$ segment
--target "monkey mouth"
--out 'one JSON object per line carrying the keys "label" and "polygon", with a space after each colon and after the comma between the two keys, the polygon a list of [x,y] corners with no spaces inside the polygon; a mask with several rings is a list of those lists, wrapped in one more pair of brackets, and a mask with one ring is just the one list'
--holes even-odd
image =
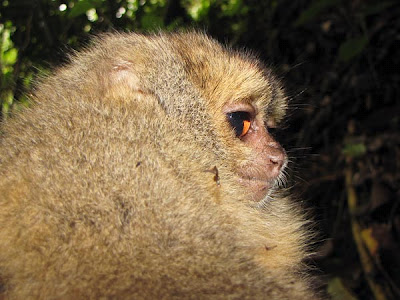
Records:
{"label": "monkey mouth", "polygon": [[243,178],[243,177],[239,179],[239,183],[247,190],[250,196],[250,199],[257,202],[263,200],[273,186],[273,181],[269,180],[254,178]]}

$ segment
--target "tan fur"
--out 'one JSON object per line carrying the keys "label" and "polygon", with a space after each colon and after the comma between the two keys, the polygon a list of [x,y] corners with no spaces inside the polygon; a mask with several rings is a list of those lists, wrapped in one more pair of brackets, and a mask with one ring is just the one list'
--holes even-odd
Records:
{"label": "tan fur", "polygon": [[3,124],[0,148],[0,275],[5,292],[3,296],[10,299],[147,299],[308,299],[314,297],[302,264],[308,237],[304,228],[305,222],[299,209],[288,199],[272,195],[259,203],[252,203],[237,182],[237,170],[251,158],[251,151],[234,136],[222,110],[224,105],[242,101],[251,103],[263,117],[279,120],[283,115],[287,104],[279,84],[259,62],[248,55],[225,48],[204,35],[196,33],[145,35],[133,34],[110,34],[97,39],[93,46],[71,58],[71,63],[57,71],[39,85],[30,108]]}

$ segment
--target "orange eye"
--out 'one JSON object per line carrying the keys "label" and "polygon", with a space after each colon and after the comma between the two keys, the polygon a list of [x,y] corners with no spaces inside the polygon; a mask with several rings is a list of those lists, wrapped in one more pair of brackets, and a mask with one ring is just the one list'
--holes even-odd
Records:
{"label": "orange eye", "polygon": [[250,128],[251,122],[248,120],[244,120],[243,123],[243,128],[242,132],[239,137],[241,137],[245,135],[246,135]]}
{"label": "orange eye", "polygon": [[237,137],[241,137],[245,136],[248,132],[251,126],[251,117],[250,113],[241,111],[236,112],[228,113],[227,116],[228,120],[235,131]]}

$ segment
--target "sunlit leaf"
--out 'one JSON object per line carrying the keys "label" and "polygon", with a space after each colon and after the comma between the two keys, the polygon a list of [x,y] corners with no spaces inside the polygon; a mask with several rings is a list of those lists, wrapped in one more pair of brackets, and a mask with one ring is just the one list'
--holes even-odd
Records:
{"label": "sunlit leaf", "polygon": [[372,232],[372,228],[367,228],[362,230],[361,235],[362,238],[364,243],[368,249],[369,253],[373,256],[374,256],[377,254],[378,246],[379,246],[377,241],[373,236]]}
{"label": "sunlit leaf", "polygon": [[211,2],[210,0],[197,0],[193,1],[189,1],[186,4],[187,9],[188,13],[192,18],[192,19],[196,21],[200,20],[203,16],[207,15],[210,8]]}
{"label": "sunlit leaf", "polygon": [[101,6],[103,1],[101,0],[82,0],[80,1],[75,3],[75,4],[70,10],[68,14],[69,17],[71,18],[76,17],[81,15],[86,14],[87,11],[91,9],[96,8]]}
{"label": "sunlit leaf", "polygon": [[10,49],[4,53],[2,59],[4,64],[12,65],[16,62],[18,55],[18,50],[16,48],[12,48]]}
{"label": "sunlit leaf", "polygon": [[346,144],[342,151],[343,154],[349,157],[357,157],[361,156],[365,154],[367,150],[365,145],[362,143],[357,143],[355,144]]}

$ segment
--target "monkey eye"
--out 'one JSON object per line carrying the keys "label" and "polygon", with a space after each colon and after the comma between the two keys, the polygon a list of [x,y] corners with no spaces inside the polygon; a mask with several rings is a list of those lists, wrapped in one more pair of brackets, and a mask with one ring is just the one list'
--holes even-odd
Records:
{"label": "monkey eye", "polygon": [[250,128],[251,124],[251,113],[242,111],[239,111],[235,112],[227,113],[227,117],[232,127],[235,131],[237,137],[242,137],[247,134]]}

